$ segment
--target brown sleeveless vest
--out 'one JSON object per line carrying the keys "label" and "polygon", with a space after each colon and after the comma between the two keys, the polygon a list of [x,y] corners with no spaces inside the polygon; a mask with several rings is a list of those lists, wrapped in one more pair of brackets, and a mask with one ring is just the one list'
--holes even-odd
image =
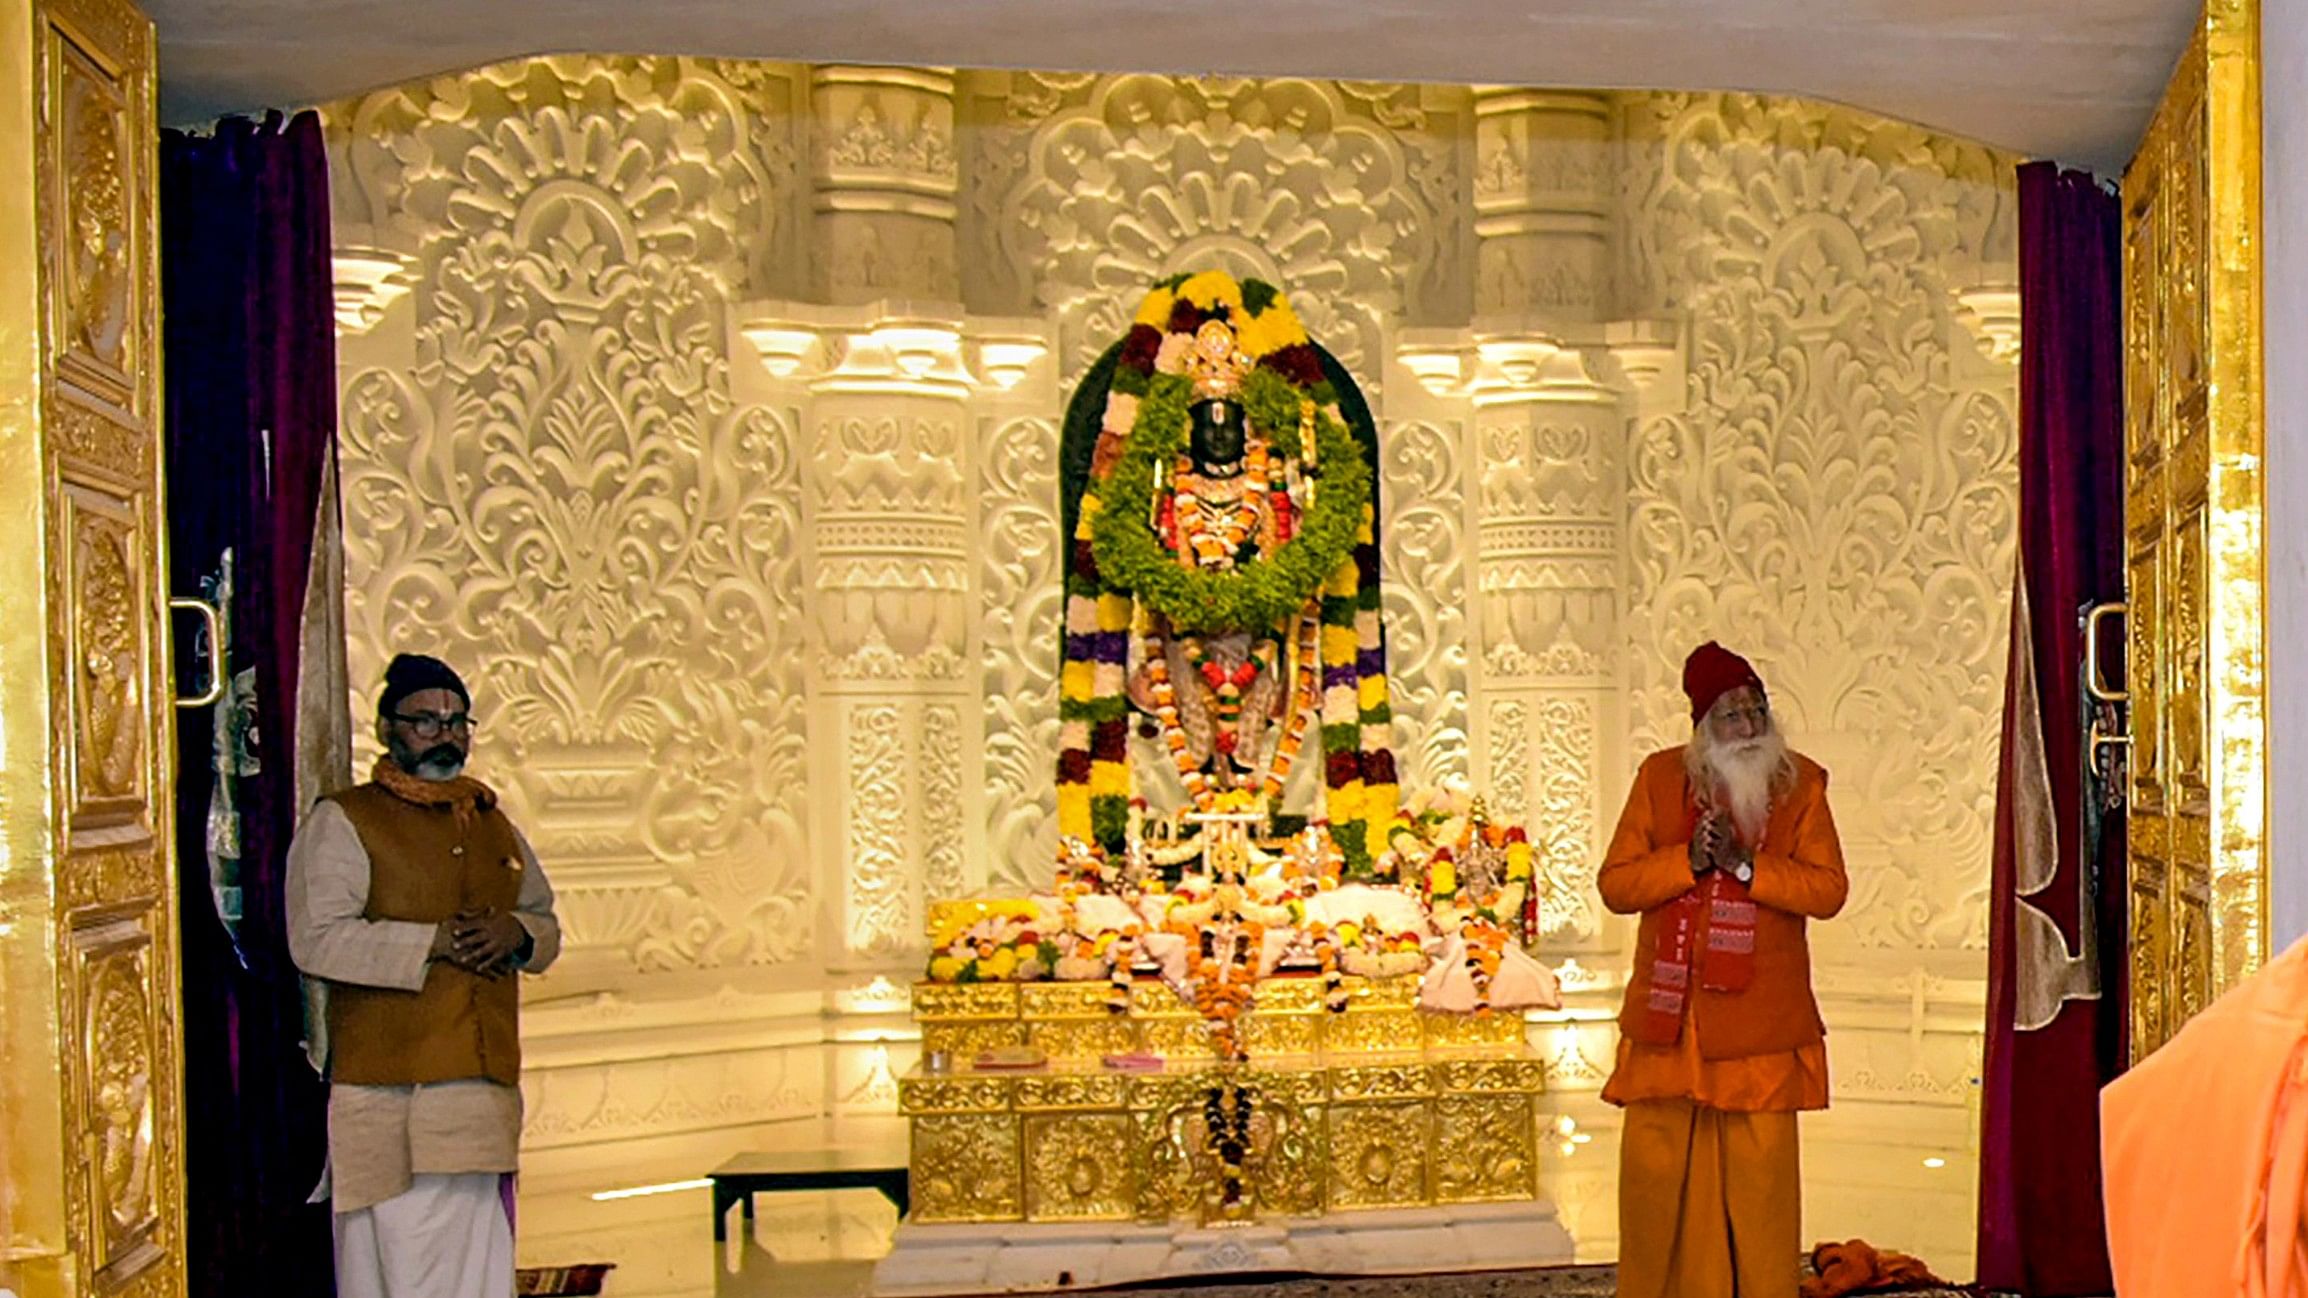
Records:
{"label": "brown sleeveless vest", "polygon": [[[417,992],[339,983],[329,984],[330,1075],[333,1081],[364,1085],[408,1085],[477,1078],[516,1085],[520,1066],[517,977],[480,978],[442,960],[428,964],[424,986]],[[462,835],[450,807],[419,807],[370,782],[331,797],[349,815],[372,867],[364,918],[436,924],[476,906],[511,911],[518,897],[523,862],[511,823],[495,808],[476,813]]]}

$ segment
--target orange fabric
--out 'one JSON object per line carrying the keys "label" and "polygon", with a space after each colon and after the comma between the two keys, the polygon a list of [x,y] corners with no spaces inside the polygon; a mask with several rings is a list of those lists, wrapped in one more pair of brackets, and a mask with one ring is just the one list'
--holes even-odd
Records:
{"label": "orange fabric", "polygon": [[2110,1254],[2119,1298],[2308,1298],[2308,1042],[2308,940],[2301,941],[2190,1020],[2174,1038],[2102,1090],[2102,1162]]}
{"label": "orange fabric", "polygon": [[1817,1274],[1801,1282],[1800,1298],[1842,1298],[1846,1295],[1889,1292],[1922,1287],[1940,1287],[1946,1285],[1918,1259],[1904,1254],[1878,1250],[1859,1239],[1838,1243],[1821,1244],[1812,1251],[1812,1263]]}
{"label": "orange fabric", "polygon": [[1627,1107],[1622,1135],[1618,1201],[1620,1230],[1617,1298],[1797,1298],[1801,1229],[1801,1183],[1797,1117],[1791,1113],[1726,1113],[1681,1100],[1639,1102]]}
{"label": "orange fabric", "polygon": [[1643,1101],[1681,1099],[1728,1112],[1823,1110],[1829,1105],[1828,1065],[1823,1039],[1787,1051],[1725,1059],[1706,1059],[1699,1043],[1699,1030],[1686,1006],[1683,1033],[1673,1046],[1652,1046],[1620,1037],[1615,1067],[1602,1092],[1603,1100],[1622,1107]]}
{"label": "orange fabric", "polygon": [[[1787,1053],[1821,1042],[1825,1030],[1811,989],[1806,921],[1833,917],[1845,903],[1848,881],[1827,794],[1828,773],[1811,760],[1795,755],[1796,786],[1775,802],[1755,858],[1750,892],[1757,907],[1753,982],[1743,990],[1729,993],[1695,986],[1683,1022],[1696,1027],[1703,1056],[1711,1061]],[[1652,970],[1667,921],[1666,907],[1697,884],[1688,860],[1691,801],[1681,747],[1654,754],[1641,767],[1599,874],[1599,889],[1607,908],[1618,914],[1640,914],[1633,969],[1620,1020],[1623,1033],[1641,1038]]]}

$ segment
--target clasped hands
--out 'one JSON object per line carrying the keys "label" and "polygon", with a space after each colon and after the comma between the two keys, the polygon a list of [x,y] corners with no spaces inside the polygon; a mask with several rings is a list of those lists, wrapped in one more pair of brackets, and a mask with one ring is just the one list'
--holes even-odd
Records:
{"label": "clasped hands", "polygon": [[531,942],[527,930],[513,914],[486,906],[463,910],[454,918],[437,925],[428,959],[445,961],[477,976],[494,979],[512,972],[515,962]]}
{"label": "clasped hands", "polygon": [[1729,872],[1752,863],[1752,852],[1740,840],[1728,815],[1721,811],[1710,809],[1701,815],[1688,848],[1691,868],[1695,876],[1720,868]]}

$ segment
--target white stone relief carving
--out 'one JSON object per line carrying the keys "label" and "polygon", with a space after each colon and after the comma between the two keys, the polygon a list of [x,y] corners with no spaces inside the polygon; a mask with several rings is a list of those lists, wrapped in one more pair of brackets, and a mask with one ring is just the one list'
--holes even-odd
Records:
{"label": "white stone relief carving", "polygon": [[1527,819],[1537,811],[1529,792],[1531,714],[1529,704],[1520,697],[1504,697],[1491,701],[1488,722],[1489,746],[1488,760],[1490,787],[1504,814]]}
{"label": "white stone relief carving", "polygon": [[1465,492],[1455,430],[1415,422],[1389,425],[1382,444],[1382,540],[1383,606],[1387,617],[1390,689],[1395,716],[1396,750],[1402,784],[1412,788],[1467,780],[1470,774],[1469,748]]}
{"label": "white stone relief carving", "polygon": [[1057,711],[1062,557],[1058,503],[1058,428],[1046,419],[1018,418],[994,424],[980,465],[981,612],[985,791],[978,811],[985,828],[990,878],[999,889],[1019,891],[1041,883],[1057,849],[1054,782],[1059,730]]}
{"label": "white stone relief carving", "polygon": [[2013,375],[1951,349],[1964,284],[2011,195],[2008,168],[1986,151],[1853,112],[1736,96],[1652,96],[1632,118],[1638,158],[1627,193],[1635,280],[1655,302],[1687,308],[1694,320],[1687,412],[1643,422],[1630,464],[1628,514],[1634,564],[1627,633],[1637,754],[1688,733],[1677,683],[1681,653],[1702,639],[1721,638],[1757,658],[1795,738],[1834,766],[1836,804],[1847,841],[1881,849],[1854,861],[1852,903],[1821,935],[1827,949],[1976,948],[1985,942],[1987,869],[2016,503]]}
{"label": "white stone relief carving", "polygon": [[1538,796],[1532,817],[1535,874],[1539,877],[1540,932],[1550,938],[1592,939],[1599,933],[1602,918],[1595,878],[1605,844],[1599,841],[1593,806],[1599,751],[1596,711],[1590,698],[1558,697],[1540,701],[1531,729],[1537,755]]}
{"label": "white stone relief carving", "polygon": [[[1371,98],[1313,81],[1117,76],[1048,91],[1064,104],[1025,134],[997,142],[1008,152],[991,167],[1008,187],[968,205],[973,219],[999,213],[998,236],[978,245],[1008,261],[1013,282],[1036,285],[1036,301],[1056,319],[1063,372],[1078,375],[1124,328],[1144,284],[1184,266],[1213,265],[1270,281],[1290,294],[1309,330],[1360,376],[1374,373],[1380,325],[1405,314],[1414,291],[1430,291],[1446,253],[1455,249],[1455,145],[1376,120]],[[1380,115],[1405,121],[1399,106]]]}
{"label": "white stone relief carving", "polygon": [[849,708],[845,751],[847,875],[846,943],[852,955],[886,956],[902,950],[912,939],[907,833],[908,754],[897,708],[883,703]]}
{"label": "white stone relief carving", "polygon": [[[1052,858],[1060,553],[1055,371],[1070,381],[1121,328],[1148,278],[1212,264],[1281,284],[1380,410],[1390,663],[1406,785],[1464,776],[1530,820],[1550,884],[1545,922],[1607,978],[1624,973],[1590,893],[1607,812],[1633,758],[1684,731],[1674,671],[1690,642],[1716,636],[1757,653],[1802,744],[1830,763],[1855,867],[1851,909],[1818,935],[1820,953],[1874,986],[1903,945],[1961,954],[1980,940],[2013,504],[2009,188],[1987,152],[1843,110],[1734,96],[1545,96],[1517,109],[1511,149],[1478,131],[1476,91],[1352,83],[908,70],[584,58],[531,61],[364,98],[330,112],[341,228],[408,259],[410,294],[342,348],[356,706],[392,649],[428,646],[470,667],[487,698],[482,756],[555,869],[574,955],[606,959],[635,994],[690,996],[708,981],[815,988],[845,955],[900,980],[920,940],[918,901],[956,889],[1042,886]],[[546,1103],[554,1142],[784,1117],[875,1092],[806,1050],[784,1080],[713,1086],[616,1064]],[[1942,1099],[1961,1062],[1936,1032],[1911,1060],[1889,1033],[1863,1047],[1866,1094]],[[993,311],[1038,347],[1030,383],[977,354]],[[951,315],[912,335],[863,304],[929,294]],[[1561,238],[1477,233],[1478,217],[1582,221]],[[1588,123],[1630,123],[1625,168]],[[1380,391],[1385,339],[1417,380]]]}
{"label": "white stone relief carving", "polygon": [[965,832],[960,777],[963,766],[962,738],[958,709],[952,704],[932,703],[923,712],[922,746],[917,767],[923,787],[920,807],[924,865],[924,884],[927,899],[935,900],[962,896],[966,888],[963,855]]}
{"label": "white stone relief carving", "polygon": [[[418,304],[412,366],[363,366],[358,345],[347,345],[343,440],[352,672],[361,709],[391,651],[426,648],[460,664],[485,700],[481,759],[555,868],[576,956],[594,946],[642,971],[792,960],[811,946],[801,818],[802,686],[785,646],[801,636],[795,450],[789,425],[730,399],[719,313],[753,264],[748,249],[777,239],[772,163],[756,145],[757,120],[710,63],[571,60],[543,79],[518,66],[373,96],[331,112],[344,201],[387,215],[387,234],[412,254]],[[631,811],[604,818],[595,796],[627,799]]]}

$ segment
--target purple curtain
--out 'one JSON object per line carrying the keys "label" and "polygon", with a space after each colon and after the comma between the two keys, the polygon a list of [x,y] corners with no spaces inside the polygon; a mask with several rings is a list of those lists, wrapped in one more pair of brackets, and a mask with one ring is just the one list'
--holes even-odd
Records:
{"label": "purple curtain", "polygon": [[[2118,200],[2087,175],[2035,162],[2018,170],[2022,337],[2020,363],[2020,551],[1998,796],[1991,899],[1990,970],[1981,1135],[1978,1264],[1981,1285],[2039,1298],[2112,1293],[2102,1215],[2096,1095],[2125,1055],[2123,824],[2103,790],[2122,787],[2120,771],[2096,770],[2084,684],[2084,610],[2123,596],[2120,221]],[[2103,665],[2120,674],[2121,637],[2110,635]]]}
{"label": "purple curtain", "polygon": [[[287,847],[297,821],[295,709],[300,635],[324,472],[335,453],[335,366],[327,168],[318,118],[308,111],[288,122],[225,120],[210,137],[164,132],[161,147],[162,252],[171,569],[175,592],[196,594],[230,548],[235,566],[227,671],[245,676],[254,710],[253,765],[242,764],[227,786],[239,813],[238,880],[212,880],[209,865],[211,801],[219,782],[211,709],[181,712],[178,800],[186,1053],[189,1255],[193,1294],[331,1295],[334,1291],[329,1207],[304,1203],[319,1178],[325,1150],[325,1089],[304,1056],[301,982],[287,952],[282,890]],[[239,914],[229,918],[212,885],[237,881]],[[180,641],[179,661],[191,663],[197,652]]]}

